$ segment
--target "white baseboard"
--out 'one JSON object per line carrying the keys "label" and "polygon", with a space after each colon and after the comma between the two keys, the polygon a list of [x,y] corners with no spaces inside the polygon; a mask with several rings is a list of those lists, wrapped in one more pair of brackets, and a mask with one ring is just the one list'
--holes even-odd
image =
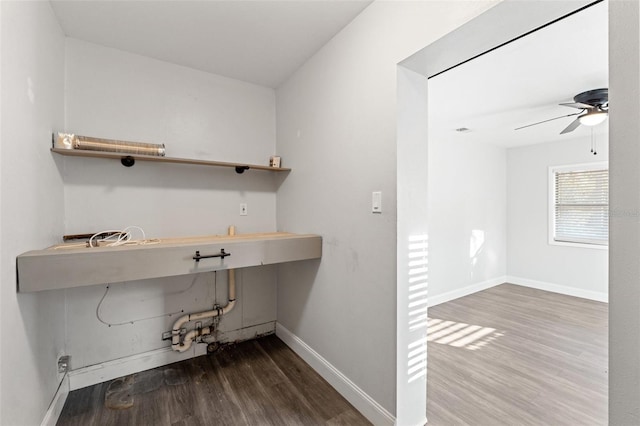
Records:
{"label": "white baseboard", "polygon": [[395,417],[361,389],[347,377],[298,337],[292,333],[279,323],[276,323],[276,335],[308,364],[371,422],[375,425],[393,425],[395,421]]}
{"label": "white baseboard", "polygon": [[68,374],[65,374],[44,417],[41,423],[41,426],[55,426],[59,418],[65,403],[68,395],[70,391],[69,380]]}
{"label": "white baseboard", "polygon": [[181,353],[174,351],[169,347],[163,348],[110,361],[73,370],[69,372],[70,384],[70,388],[72,391],[128,375],[173,363],[206,354],[206,345],[195,344],[190,350]]}
{"label": "white baseboard", "polygon": [[478,283],[472,284],[468,286],[437,295],[428,297],[428,306],[430,307],[456,299],[505,283],[507,278],[506,276],[498,277]]}
{"label": "white baseboard", "polygon": [[608,294],[605,292],[598,292],[587,290],[556,284],[512,276],[507,276],[505,282],[513,284],[542,290],[567,295],[597,301],[608,303]]}
{"label": "white baseboard", "polygon": [[[206,344],[194,344],[191,349],[182,353],[174,351],[168,347],[133,355],[110,361],[73,370],[68,373],[70,390],[75,390],[139,372],[181,361],[206,354]],[[275,332],[275,321],[227,332],[221,336],[220,341],[224,342],[248,340],[257,336]]]}

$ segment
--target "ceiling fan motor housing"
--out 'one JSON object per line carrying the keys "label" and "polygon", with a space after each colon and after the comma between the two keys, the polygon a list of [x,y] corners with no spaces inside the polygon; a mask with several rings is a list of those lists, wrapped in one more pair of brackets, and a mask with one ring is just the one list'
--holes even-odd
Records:
{"label": "ceiling fan motor housing", "polygon": [[608,103],[608,88],[602,88],[600,89],[596,89],[583,92],[578,94],[574,98],[575,103],[581,103],[594,106],[599,106],[604,105]]}

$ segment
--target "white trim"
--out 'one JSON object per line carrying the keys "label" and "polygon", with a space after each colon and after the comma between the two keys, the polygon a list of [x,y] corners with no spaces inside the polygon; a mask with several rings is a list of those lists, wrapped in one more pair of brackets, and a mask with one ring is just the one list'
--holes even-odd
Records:
{"label": "white trim", "polygon": [[347,377],[297,336],[292,333],[279,323],[276,323],[276,335],[308,364],[371,422],[375,425],[393,425],[395,421],[395,417],[361,389]]}
{"label": "white trim", "polygon": [[608,303],[608,294],[605,292],[599,292],[587,290],[556,284],[533,280],[519,277],[507,276],[505,281],[508,283],[542,290],[562,294],[586,299]]}
{"label": "white trim", "polygon": [[555,172],[569,172],[574,171],[576,172],[608,169],[608,161],[599,161],[598,162],[578,163],[574,164],[558,165],[554,165],[548,167]]}
{"label": "white trim", "polygon": [[439,295],[428,297],[428,308],[437,305],[487,289],[504,283],[508,280],[506,276],[503,276],[469,285],[465,287],[447,292]]}
{"label": "white trim", "polygon": [[[206,344],[195,344],[192,349],[182,353],[173,351],[170,346],[101,363],[69,371],[69,385],[71,391],[139,372],[166,365],[206,354]],[[223,333],[220,341],[240,341],[275,332],[275,322],[270,322]]]}
{"label": "white trim", "polygon": [[570,247],[581,248],[601,250],[608,250],[608,245],[583,243],[572,242],[556,241],[552,236],[548,243],[551,245]]}
{"label": "white trim", "polygon": [[128,375],[162,366],[194,357],[206,354],[206,345],[196,344],[193,349],[182,353],[174,351],[169,347],[163,348],[110,361],[73,370],[69,372],[70,388],[72,391]]}
{"label": "white trim", "polygon": [[596,162],[581,163],[561,165],[549,166],[550,171],[552,170],[555,172],[569,172],[574,171],[576,172],[608,169],[608,161],[600,161]]}
{"label": "white trim", "polygon": [[65,374],[43,419],[40,426],[55,426],[57,423],[67,398],[70,391],[70,383],[68,374]]}

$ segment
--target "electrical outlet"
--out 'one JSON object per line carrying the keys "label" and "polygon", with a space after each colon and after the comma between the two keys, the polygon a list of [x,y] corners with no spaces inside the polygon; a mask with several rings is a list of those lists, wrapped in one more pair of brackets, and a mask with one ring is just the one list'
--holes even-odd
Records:
{"label": "electrical outlet", "polygon": [[240,210],[240,216],[247,216],[248,214],[247,203],[240,203],[240,207],[239,212]]}

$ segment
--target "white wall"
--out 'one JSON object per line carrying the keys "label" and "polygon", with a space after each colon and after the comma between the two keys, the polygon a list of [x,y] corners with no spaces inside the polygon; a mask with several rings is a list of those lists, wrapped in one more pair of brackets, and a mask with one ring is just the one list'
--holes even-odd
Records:
{"label": "white wall", "polygon": [[562,246],[549,244],[549,167],[603,161],[608,161],[608,135],[597,135],[598,156],[590,153],[590,135],[582,130],[583,136],[568,140],[509,149],[507,153],[508,163],[508,183],[507,187],[508,211],[508,264],[507,268],[510,281],[520,284],[528,284],[551,290],[556,286],[560,290],[580,296],[606,300],[608,289],[608,251],[603,249]]}
{"label": "white wall", "polygon": [[473,141],[471,134],[469,142],[457,139],[448,140],[430,139],[429,144],[429,265],[429,294],[430,304],[443,302],[489,286],[502,283],[507,272],[506,242],[507,238],[507,158],[505,148]]}
{"label": "white wall", "polygon": [[598,137],[598,157],[590,153],[590,137],[586,133],[579,137],[564,141],[507,149],[473,142],[429,140],[429,255],[430,271],[429,294],[430,304],[440,303],[505,281],[600,300],[607,300],[608,255],[606,250],[550,245],[548,241],[549,193],[548,166],[576,164],[608,160],[608,146],[605,134]]}
{"label": "white wall", "polygon": [[51,129],[63,126],[64,38],[48,2],[1,1],[0,5],[1,17],[1,102],[2,128],[0,133],[2,152],[0,167],[1,226],[0,233],[1,297],[0,316],[2,343],[0,382],[2,415],[0,425],[39,425],[58,387],[57,358],[64,352],[64,294],[60,292],[46,292],[35,294],[16,294],[15,256],[25,251],[54,244],[63,231],[63,183],[56,166],[56,161],[49,152]]}
{"label": "white wall", "polygon": [[[417,50],[463,23],[491,5],[487,2],[374,2],[277,90],[277,110],[278,152],[293,170],[278,191],[278,228],[298,232],[316,232],[324,237],[323,257],[320,263],[279,266],[278,322],[300,338],[389,412],[395,412],[396,327],[396,64]],[[383,214],[371,214],[371,191],[383,191]]]}
{"label": "white wall", "polygon": [[[65,131],[82,135],[166,144],[167,156],[266,164],[275,150],[275,94],[273,90],[73,39],[66,39]],[[226,234],[228,225],[236,224],[238,233],[275,231],[275,194],[279,181],[269,172],[249,171],[239,176],[233,169],[138,162],[134,167],[126,168],[117,161],[83,158],[65,158],[59,162],[64,188],[65,233],[89,233],[134,225],[142,227],[149,237]],[[123,283],[112,283],[107,294],[105,285],[66,290],[68,335],[67,340],[72,369],[100,363],[169,346],[170,342],[161,340],[161,333],[169,330],[178,313],[209,310],[215,302],[224,305],[227,300],[227,274],[221,271],[216,278],[214,273]],[[276,267],[242,269],[237,273],[238,299],[235,310],[221,320],[222,340],[250,337],[274,328],[276,313]],[[100,310],[102,321],[122,325],[110,327],[99,321],[95,311],[104,295]],[[248,216],[239,217],[240,202],[248,203]]]}
{"label": "white wall", "polygon": [[549,195],[548,170],[550,166],[577,164],[608,160],[607,135],[597,135],[599,155],[590,154],[590,135],[582,130],[582,135],[568,140],[508,149],[473,142],[430,140],[429,145],[429,256],[430,272],[429,293],[430,305],[439,303],[507,281],[518,284],[599,300],[607,301],[608,285],[608,250],[554,245],[548,244]]}
{"label": "white wall", "polygon": [[[275,150],[275,92],[271,89],[234,80],[73,39],[67,39],[66,60],[65,130],[82,135],[166,144],[167,156],[224,161],[235,161],[267,165]],[[232,169],[178,165],[139,163],[131,168],[125,168],[117,162],[91,159],[64,158],[66,232],[72,233],[135,225],[141,226],[152,236],[172,236],[224,234],[229,224],[237,224],[239,233],[275,231],[275,191],[277,182],[273,173],[249,172],[239,175]],[[247,202],[249,215],[241,218],[238,213],[240,202]]]}

